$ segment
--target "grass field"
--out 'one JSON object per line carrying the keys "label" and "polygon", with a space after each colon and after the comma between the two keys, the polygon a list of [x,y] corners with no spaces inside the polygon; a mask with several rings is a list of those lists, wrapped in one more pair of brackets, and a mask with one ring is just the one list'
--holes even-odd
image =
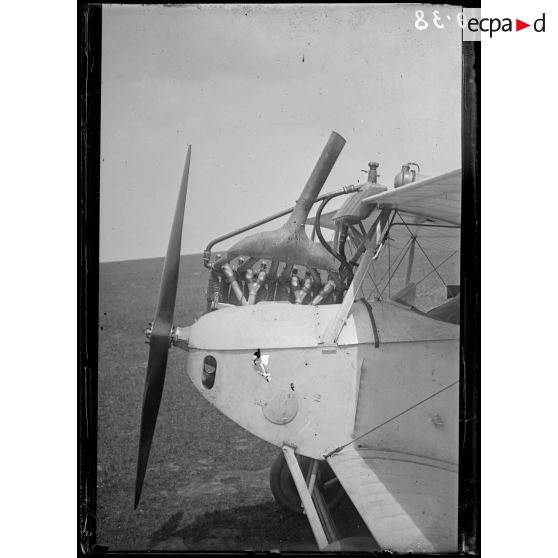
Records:
{"label": "grass field", "polygon": [[[154,316],[164,258],[100,264],[99,323],[99,351],[97,544],[108,545],[109,550],[318,550],[305,516],[290,515],[275,503],[269,487],[269,469],[279,450],[248,433],[216,410],[192,387],[185,370],[182,350],[170,350],[165,386],[140,505],[134,511],[133,502],[141,407],[148,351],[143,331]],[[200,255],[182,256],[177,302],[174,322],[179,325],[190,325],[205,309],[204,293],[207,282],[207,274]],[[341,536],[363,534],[363,525],[347,498],[338,513]],[[432,274],[420,286],[429,303],[445,295],[445,287]],[[458,281],[458,258],[449,271],[452,281]],[[428,273],[429,265],[417,258],[417,271]]]}

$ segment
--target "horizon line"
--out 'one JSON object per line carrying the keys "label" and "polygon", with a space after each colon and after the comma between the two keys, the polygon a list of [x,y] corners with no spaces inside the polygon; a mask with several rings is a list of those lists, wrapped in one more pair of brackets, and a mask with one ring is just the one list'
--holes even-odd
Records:
{"label": "horizon line", "polygon": [[[165,259],[166,255],[159,256],[154,256],[135,258],[131,258],[112,260],[99,260],[99,264],[106,263],[117,263],[124,262],[137,261],[153,259],[158,259],[160,258]],[[198,255],[203,256],[203,252],[198,252],[196,253],[180,254],[180,257],[185,256],[193,256]]]}

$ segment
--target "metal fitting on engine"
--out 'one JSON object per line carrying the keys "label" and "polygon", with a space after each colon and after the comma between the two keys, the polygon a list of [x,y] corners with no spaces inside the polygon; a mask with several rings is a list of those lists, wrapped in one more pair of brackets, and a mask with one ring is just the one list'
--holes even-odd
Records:
{"label": "metal fitting on engine", "polygon": [[298,275],[298,268],[293,267],[292,272],[290,279],[289,286],[289,299],[291,303],[295,303],[295,295],[296,291],[300,288],[300,279]]}
{"label": "metal fitting on engine", "polygon": [[318,293],[316,297],[312,300],[311,305],[318,305],[330,295],[335,289],[336,283],[332,279],[328,279],[328,280],[322,288]]}
{"label": "metal fitting on engine", "polygon": [[310,268],[310,272],[312,277],[313,284],[312,285],[312,291],[314,292],[319,291],[319,290],[322,286],[322,282],[321,278],[320,273],[316,268]]}
{"label": "metal fitting on engine", "polygon": [[290,285],[292,290],[298,289],[300,285],[300,279],[298,275],[298,268],[294,267],[292,271],[292,273],[290,281]]}
{"label": "metal fitting on engine", "polygon": [[307,271],[306,274],[303,285],[301,289],[295,291],[295,304],[302,304],[307,295],[309,294],[312,287],[312,277],[309,271]]}
{"label": "metal fitting on engine", "polygon": [[221,270],[227,282],[229,283],[234,294],[241,305],[245,305],[248,304],[236,278],[236,274],[228,263],[221,266]]}
{"label": "metal fitting on engine", "polygon": [[206,312],[212,311],[214,303],[220,302],[222,284],[224,280],[220,269],[216,269],[213,265],[208,268],[210,269],[209,274],[208,283],[205,294],[206,302]]}
{"label": "metal fitting on engine", "polygon": [[278,277],[275,291],[274,300],[277,301],[289,301],[289,295],[290,275],[293,267],[293,265],[287,262],[284,267],[280,276]]}
{"label": "metal fitting on engine", "polygon": [[267,275],[266,267],[267,267],[265,263],[262,263],[256,281],[251,281],[249,285],[249,293],[248,304],[256,304],[256,297],[261,287],[265,284]]}
{"label": "metal fitting on engine", "polygon": [[250,268],[246,270],[244,274],[244,279],[249,286],[252,283],[254,274],[254,273],[252,268]]}
{"label": "metal fitting on engine", "polygon": [[275,300],[275,295],[278,279],[277,273],[279,265],[279,260],[273,260],[270,265],[270,269],[267,275],[267,300],[271,301]]}
{"label": "metal fitting on engine", "polygon": [[377,172],[377,168],[379,167],[379,163],[375,162],[369,162],[368,165],[369,169],[367,170],[362,170],[362,172],[367,173],[368,177],[367,178],[368,182],[372,184],[376,184],[378,176],[380,176]]}
{"label": "metal fitting on engine", "polygon": [[210,267],[209,263],[211,256],[211,251],[206,249],[203,253],[203,261],[204,267],[208,268],[209,269]]}

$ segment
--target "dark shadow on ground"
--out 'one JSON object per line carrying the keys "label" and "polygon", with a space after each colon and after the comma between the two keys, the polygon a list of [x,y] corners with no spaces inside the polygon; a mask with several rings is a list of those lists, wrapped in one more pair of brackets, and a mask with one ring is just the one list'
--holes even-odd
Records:
{"label": "dark shadow on ground", "polygon": [[[283,509],[274,502],[264,504],[241,506],[222,511],[207,512],[188,525],[179,527],[184,512],[175,513],[150,535],[149,548],[180,550],[248,551],[268,551],[276,549],[282,552],[293,551],[305,551],[309,552],[318,550],[306,516],[294,514]],[[353,537],[371,537],[370,533],[351,502],[346,496],[332,513],[340,538]],[[371,553],[380,549],[371,547]]]}
{"label": "dark shadow on ground", "polygon": [[[159,549],[168,548],[190,550],[237,550],[268,551],[272,549],[317,551],[311,529],[305,516],[292,514],[283,510],[274,502],[249,506],[242,506],[222,511],[207,512],[185,527],[177,528],[184,513],[180,512],[174,514],[150,535],[150,549],[157,545]],[[175,539],[170,545],[165,543],[169,543],[171,539]]]}
{"label": "dark shadow on ground", "polygon": [[168,520],[164,522],[158,530],[154,532],[150,535],[149,546],[150,548],[160,543],[165,541],[174,536],[176,536],[175,533],[178,529],[181,520],[184,514],[182,511],[180,511],[172,515]]}

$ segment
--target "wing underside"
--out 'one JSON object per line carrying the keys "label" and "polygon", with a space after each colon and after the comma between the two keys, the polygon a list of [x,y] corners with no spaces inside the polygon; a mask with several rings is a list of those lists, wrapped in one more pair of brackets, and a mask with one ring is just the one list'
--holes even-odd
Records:
{"label": "wing underside", "polygon": [[327,459],[330,465],[374,537],[383,549],[398,552],[457,552],[457,520],[458,476],[456,466],[446,462],[395,452],[377,451],[350,446]]}

